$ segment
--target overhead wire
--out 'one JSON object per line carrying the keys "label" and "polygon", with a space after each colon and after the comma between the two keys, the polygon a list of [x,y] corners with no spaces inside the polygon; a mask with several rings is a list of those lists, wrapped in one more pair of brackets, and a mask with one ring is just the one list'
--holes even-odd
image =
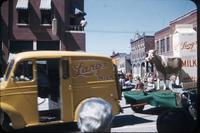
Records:
{"label": "overhead wire", "polygon": [[142,33],[140,34],[145,33],[153,33],[153,34],[157,31],[123,31],[117,30],[119,31],[115,30],[85,30],[85,32],[90,32],[103,33],[112,33],[119,34],[123,33],[125,34],[129,34]]}

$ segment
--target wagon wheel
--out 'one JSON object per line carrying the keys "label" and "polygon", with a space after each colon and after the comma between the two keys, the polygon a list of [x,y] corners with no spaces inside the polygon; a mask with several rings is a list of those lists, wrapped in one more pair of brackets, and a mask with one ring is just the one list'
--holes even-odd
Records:
{"label": "wagon wheel", "polygon": [[145,104],[131,104],[131,108],[134,112],[138,113],[142,112],[142,111],[144,108]]}

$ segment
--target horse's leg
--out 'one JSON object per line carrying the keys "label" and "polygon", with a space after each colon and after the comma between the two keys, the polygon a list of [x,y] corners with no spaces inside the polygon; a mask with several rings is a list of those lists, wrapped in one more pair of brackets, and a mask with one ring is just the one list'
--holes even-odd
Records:
{"label": "horse's leg", "polygon": [[156,90],[159,90],[160,88],[160,77],[158,71],[157,74],[157,85]]}
{"label": "horse's leg", "polygon": [[160,88],[160,80],[161,79],[157,78],[157,86],[156,90],[159,90]]}
{"label": "horse's leg", "polygon": [[163,90],[166,90],[166,74],[164,74],[164,83]]}
{"label": "horse's leg", "polygon": [[181,71],[179,71],[176,75],[176,79],[175,83],[178,85],[180,85],[181,81]]}

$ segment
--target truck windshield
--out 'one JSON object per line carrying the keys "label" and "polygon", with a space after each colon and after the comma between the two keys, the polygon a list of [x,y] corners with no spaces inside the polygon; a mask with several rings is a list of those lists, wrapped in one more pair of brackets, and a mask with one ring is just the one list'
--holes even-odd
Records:
{"label": "truck windshield", "polygon": [[5,80],[6,82],[8,78],[12,69],[14,64],[14,60],[11,60],[9,64],[8,65],[5,75]]}

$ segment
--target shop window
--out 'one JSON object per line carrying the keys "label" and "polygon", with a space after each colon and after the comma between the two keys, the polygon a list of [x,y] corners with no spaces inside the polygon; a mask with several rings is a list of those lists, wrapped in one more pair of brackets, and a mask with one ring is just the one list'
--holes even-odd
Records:
{"label": "shop window", "polygon": [[10,48],[9,52],[12,53],[17,53],[27,51],[32,51],[33,49],[33,41],[10,41]]}

